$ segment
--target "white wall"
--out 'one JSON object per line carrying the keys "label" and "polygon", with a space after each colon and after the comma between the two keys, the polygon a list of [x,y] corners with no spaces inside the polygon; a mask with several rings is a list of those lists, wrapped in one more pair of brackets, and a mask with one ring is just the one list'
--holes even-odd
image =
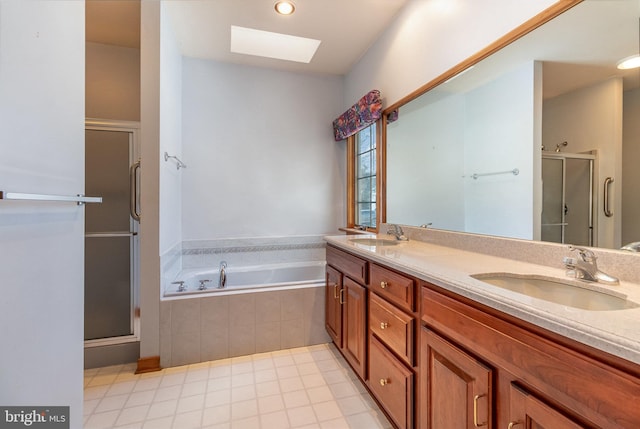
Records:
{"label": "white wall", "polygon": [[[596,151],[597,155],[595,177],[597,247],[616,248],[621,247],[622,133],[622,82],[620,78],[614,78],[601,83],[544,101],[543,112],[543,143],[548,150],[553,150],[557,143],[568,142],[568,146],[563,149],[564,152],[581,153]],[[610,217],[603,216],[603,183],[606,177],[613,177],[615,182],[611,185],[610,194],[614,216]]]}
{"label": "white wall", "polygon": [[244,237],[312,235],[337,232],[337,227],[345,225],[344,143],[333,141],[331,121],[341,113],[342,80],[338,77],[297,74],[189,58],[185,58],[183,64],[183,160],[189,167],[182,172],[182,185],[183,240]]}
{"label": "white wall", "polygon": [[465,225],[464,192],[464,139],[465,103],[464,95],[452,95],[428,104],[426,98],[415,100],[402,109],[398,120],[388,125],[387,130],[387,216],[388,222],[410,225],[419,225],[431,223],[434,228],[449,230],[464,231]]}
{"label": "white wall", "polygon": [[86,104],[85,108],[86,116],[92,118],[140,121],[140,50],[138,49],[94,43],[86,43],[86,92],[85,96]]}
{"label": "white wall", "polygon": [[[71,428],[82,428],[83,366],[83,295],[84,208],[71,203],[0,201],[0,254],[3,291],[0,300],[1,347],[0,358],[0,405],[71,406]],[[44,1],[0,2],[0,127],[3,135],[0,141],[0,184],[3,191],[73,195],[84,191],[84,1]]]}
{"label": "white wall", "polygon": [[631,242],[640,241],[640,197],[638,199],[640,183],[640,120],[640,88],[630,91],[624,91],[623,124],[623,146],[622,207],[622,245]]}
{"label": "white wall", "polygon": [[[432,223],[434,228],[531,239],[533,235],[533,179],[536,175],[534,160],[534,130],[540,124],[535,115],[535,64],[531,62],[463,94],[442,92],[417,99],[402,107],[398,121],[387,125],[387,213],[389,222],[413,225]],[[519,168],[518,176],[509,174],[471,178],[474,173],[479,174],[508,171]]]}
{"label": "white wall", "polygon": [[160,69],[160,153],[161,157],[160,168],[160,249],[161,255],[181,242],[181,181],[182,175],[186,170],[178,170],[174,161],[165,162],[162,157],[165,151],[182,159],[182,57],[168,15],[163,4],[161,24]]}
{"label": "white wall", "polygon": [[533,239],[534,212],[533,207],[533,156],[535,120],[534,109],[534,63],[531,62],[515,70],[507,72],[496,79],[466,94],[465,149],[464,157],[465,175],[500,172],[518,169],[519,175],[505,174],[480,177],[476,179],[467,177],[465,183],[465,209],[466,231],[485,234],[527,239]]}
{"label": "white wall", "polygon": [[141,214],[140,229],[140,308],[141,312],[140,327],[140,358],[160,356],[160,342],[159,331],[160,311],[159,307],[161,282],[160,277],[160,256],[159,245],[160,227],[159,222],[160,178],[159,168],[162,161],[159,149],[160,141],[160,121],[161,109],[160,102],[161,12],[161,3],[154,1],[141,1],[141,8],[141,171],[141,184],[140,207]]}
{"label": "white wall", "polygon": [[404,97],[490,44],[508,32],[553,4],[556,0],[534,0],[526,1],[500,0],[458,0],[454,1],[434,0],[410,0],[394,22],[346,76],[343,106],[348,107],[372,88],[380,89],[386,105],[390,105]]}

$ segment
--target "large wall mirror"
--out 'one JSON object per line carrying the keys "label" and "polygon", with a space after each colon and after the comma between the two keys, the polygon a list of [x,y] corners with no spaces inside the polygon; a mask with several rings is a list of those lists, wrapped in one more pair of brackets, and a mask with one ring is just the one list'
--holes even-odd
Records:
{"label": "large wall mirror", "polygon": [[619,249],[627,243],[640,241],[640,69],[621,70],[616,67],[620,59],[639,54],[640,0],[585,0],[445,82],[400,105],[398,119],[386,125],[386,222],[499,236]]}

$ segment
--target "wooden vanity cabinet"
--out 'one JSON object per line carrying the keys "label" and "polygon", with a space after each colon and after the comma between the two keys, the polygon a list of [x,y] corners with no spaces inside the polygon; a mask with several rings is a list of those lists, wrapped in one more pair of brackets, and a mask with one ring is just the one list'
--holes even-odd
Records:
{"label": "wooden vanity cabinet", "polygon": [[415,427],[415,385],[417,360],[415,356],[415,328],[419,314],[415,312],[415,279],[371,262],[368,309],[369,347],[369,377],[367,381],[370,390],[382,406],[396,427],[404,429]]}
{"label": "wooden vanity cabinet", "polygon": [[416,338],[416,328],[419,314],[416,310],[416,280],[402,274],[370,262],[329,245],[327,249],[325,320],[328,333],[345,358],[363,381],[397,429],[413,429],[416,421],[415,396],[417,355]]}
{"label": "wooden vanity cabinet", "polygon": [[327,331],[335,344],[360,378],[365,380],[367,359],[366,313],[367,291],[365,287],[367,275],[368,262],[348,253],[327,245],[327,256],[325,301],[325,323]]}
{"label": "wooden vanity cabinet", "polygon": [[[588,428],[624,429],[640,428],[640,408],[636,405],[640,394],[640,366],[599,351],[451,293],[436,286],[424,283],[422,289],[420,373],[420,407],[427,411],[421,415],[420,429],[465,428],[478,427],[508,429],[567,429]],[[467,416],[452,426],[447,422],[455,416]]]}

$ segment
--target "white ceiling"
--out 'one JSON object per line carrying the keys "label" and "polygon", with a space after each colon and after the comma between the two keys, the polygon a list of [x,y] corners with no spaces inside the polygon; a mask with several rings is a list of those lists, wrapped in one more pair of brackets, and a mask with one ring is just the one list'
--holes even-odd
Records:
{"label": "white ceiling", "polygon": [[[182,52],[186,56],[261,67],[275,68],[283,70],[342,75],[348,72],[390,23],[407,0],[293,0],[296,6],[295,14],[288,16],[278,15],[274,9],[275,0],[165,0],[164,2]],[[230,53],[230,29],[231,25],[321,40],[318,50],[309,64],[298,63]]]}
{"label": "white ceiling", "polygon": [[[162,0],[182,52],[186,56],[291,71],[342,75],[348,72],[390,23],[407,0],[294,0],[297,9],[292,16],[280,16],[274,11],[275,0]],[[129,47],[139,47],[140,33],[140,0],[86,0],[86,41]],[[230,53],[230,30],[232,25],[321,40],[318,50],[309,64]]]}

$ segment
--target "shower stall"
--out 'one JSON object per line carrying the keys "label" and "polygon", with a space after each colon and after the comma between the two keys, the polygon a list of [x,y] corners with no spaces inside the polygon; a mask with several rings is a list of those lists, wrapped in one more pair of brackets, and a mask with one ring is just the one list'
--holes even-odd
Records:
{"label": "shower stall", "polygon": [[551,153],[543,152],[542,159],[543,199],[541,240],[546,241],[579,245],[594,246],[594,164],[595,156],[569,153]]}
{"label": "shower stall", "polygon": [[[85,128],[85,193],[103,196],[103,204],[86,206],[85,218],[85,349],[94,347],[118,345],[138,342],[138,275],[139,257],[138,253],[139,199],[138,122],[87,120]],[[133,350],[137,345],[131,344]]]}

